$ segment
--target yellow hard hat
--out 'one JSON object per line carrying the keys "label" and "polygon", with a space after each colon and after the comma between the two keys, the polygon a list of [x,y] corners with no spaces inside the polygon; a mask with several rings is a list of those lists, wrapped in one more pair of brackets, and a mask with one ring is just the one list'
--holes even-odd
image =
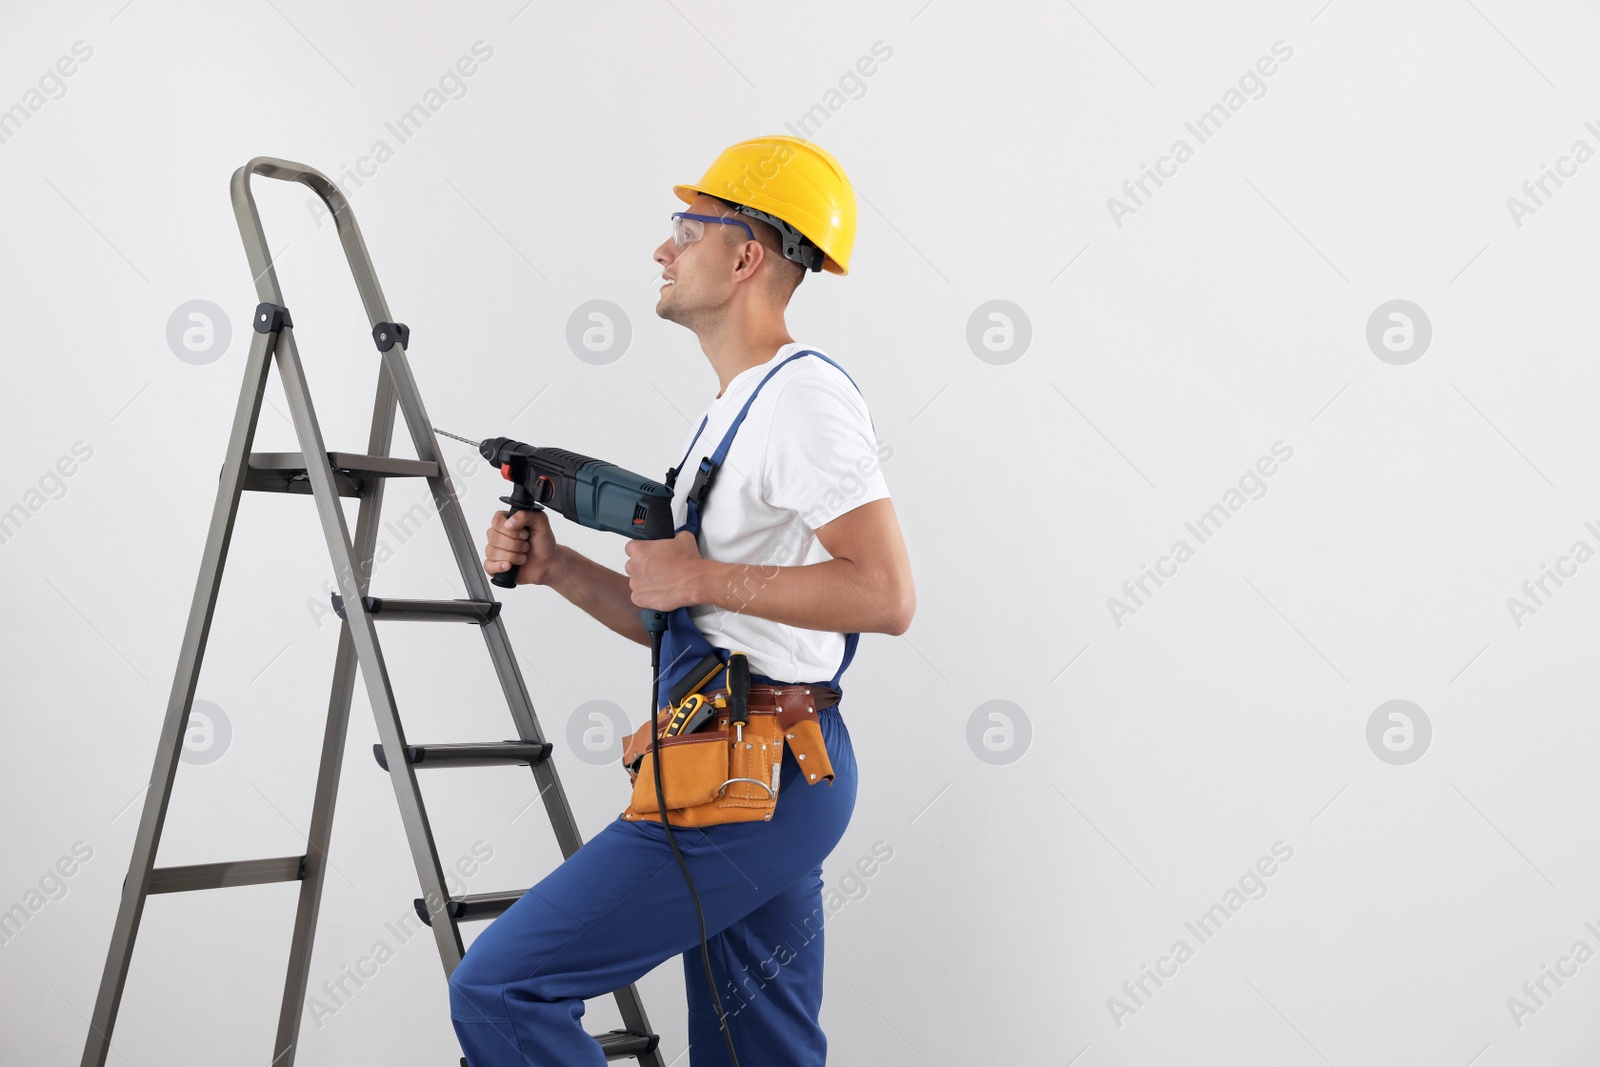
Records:
{"label": "yellow hard hat", "polygon": [[722,151],[697,184],[674,185],[673,193],[690,205],[700,193],[728,202],[734,209],[773,224],[782,238],[785,256],[810,268],[846,275],[855,237],[857,214],[854,192],[842,168],[833,157],[810,142],[788,136],[776,135],[745,140]]}

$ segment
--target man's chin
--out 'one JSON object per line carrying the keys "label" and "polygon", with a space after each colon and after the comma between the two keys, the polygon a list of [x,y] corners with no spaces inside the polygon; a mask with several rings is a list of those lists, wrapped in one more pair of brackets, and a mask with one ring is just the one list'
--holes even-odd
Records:
{"label": "man's chin", "polygon": [[663,293],[658,300],[655,311],[659,318],[677,323],[682,323],[681,311],[671,300],[668,293]]}

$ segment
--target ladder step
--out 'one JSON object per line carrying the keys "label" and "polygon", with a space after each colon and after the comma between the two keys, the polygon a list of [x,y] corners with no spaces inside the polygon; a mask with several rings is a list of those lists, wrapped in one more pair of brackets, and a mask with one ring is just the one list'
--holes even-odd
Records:
{"label": "ladder step", "polygon": [[[344,452],[329,452],[328,457],[339,496],[358,497],[366,490],[368,479],[394,477],[437,477],[440,472],[438,463],[382,456],[370,456]],[[280,492],[307,494],[312,492],[303,453],[295,452],[251,453],[248,460],[244,489],[249,491]]]}
{"label": "ladder step", "polygon": [[[492,919],[505,912],[525,894],[528,890],[515,890],[492,893],[474,894],[450,898],[446,906],[447,914],[459,921]],[[424,924],[431,926],[431,918],[423,898],[416,898],[413,906]]]}
{"label": "ladder step", "polygon": [[[600,1035],[591,1035],[600,1046],[607,1060],[637,1056],[654,1051],[660,1041],[657,1035],[622,1029],[616,1029]],[[462,1067],[470,1067],[464,1057],[460,1061]]]}
{"label": "ladder step", "polygon": [[607,1059],[624,1058],[648,1053],[656,1050],[659,1040],[658,1035],[623,1029],[617,1029],[601,1035],[592,1035],[599,1044]]}
{"label": "ladder step", "polygon": [[[467,599],[443,600],[419,600],[384,598],[368,596],[362,599],[368,614],[395,621],[450,621],[467,622],[482,625],[497,617],[502,607],[502,602]],[[344,598],[339,594],[332,594],[331,599],[334,611],[342,620],[345,616]]]}
{"label": "ladder step", "polygon": [[[405,746],[406,759],[410,764],[427,768],[435,768],[509,764],[538,765],[548,758],[553,748],[553,743],[516,740],[494,743],[473,743],[414,745]],[[382,744],[373,744],[373,753],[378,764],[385,770],[390,769]]]}
{"label": "ladder step", "polygon": [[305,855],[275,858],[224,862],[153,869],[148,893],[179,892],[214,888],[300,880],[305,874]]}

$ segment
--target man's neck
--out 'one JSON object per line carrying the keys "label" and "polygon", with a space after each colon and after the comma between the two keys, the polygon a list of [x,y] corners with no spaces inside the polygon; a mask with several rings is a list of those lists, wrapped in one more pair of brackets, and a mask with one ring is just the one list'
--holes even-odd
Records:
{"label": "man's neck", "polygon": [[770,361],[781,347],[794,341],[781,321],[759,333],[741,334],[737,332],[700,336],[702,348],[719,379],[718,399],[723,395],[732,379],[744,371]]}

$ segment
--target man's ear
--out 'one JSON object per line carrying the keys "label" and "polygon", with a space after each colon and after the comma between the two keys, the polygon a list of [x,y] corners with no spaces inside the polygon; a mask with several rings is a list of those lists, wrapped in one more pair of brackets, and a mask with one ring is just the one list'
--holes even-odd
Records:
{"label": "man's ear", "polygon": [[759,269],[767,251],[760,241],[753,241],[747,240],[741,246],[741,253],[735,265],[735,274],[737,278],[744,279],[752,278]]}

